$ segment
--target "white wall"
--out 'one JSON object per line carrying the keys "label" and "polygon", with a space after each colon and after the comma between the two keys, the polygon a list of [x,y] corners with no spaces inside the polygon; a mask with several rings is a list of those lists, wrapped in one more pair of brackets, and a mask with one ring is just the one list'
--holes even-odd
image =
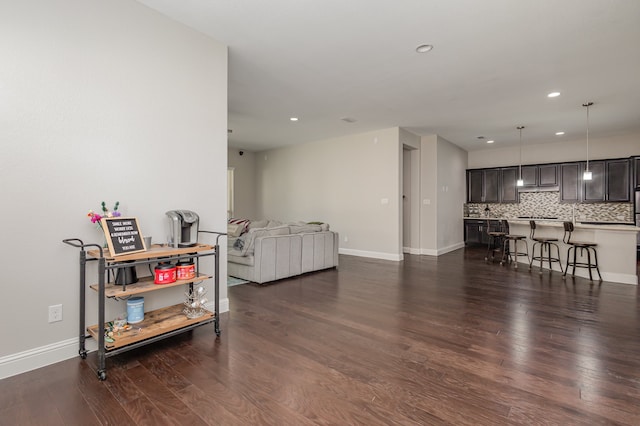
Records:
{"label": "white wall", "polygon": [[[522,156],[522,164],[534,164],[586,160],[586,139],[566,140],[559,139],[555,142],[533,145],[523,143]],[[622,158],[640,154],[640,132],[631,134],[611,136],[600,139],[589,137],[589,160],[597,159]],[[520,153],[519,146],[512,147],[485,149],[468,152],[468,168],[479,168],[518,165]]]}
{"label": "white wall", "polygon": [[464,237],[463,228],[463,207],[466,197],[466,178],[467,152],[442,138],[438,137],[437,143],[438,185],[437,221],[438,225],[437,246],[438,254],[458,248],[463,244]]}
{"label": "white wall", "polygon": [[398,127],[325,140],[256,153],[257,213],[261,217],[286,221],[299,220],[328,222],[332,229],[340,233],[341,243],[340,248],[343,253],[398,260],[402,256],[400,243],[400,172],[401,152]]}
{"label": "white wall", "polygon": [[256,176],[255,165],[256,153],[243,150],[240,156],[240,149],[228,148],[228,166],[234,168],[234,217],[239,218],[243,218],[256,219]]}
{"label": "white wall", "polygon": [[421,253],[431,255],[439,255],[454,250],[463,246],[463,231],[462,212],[466,194],[465,172],[468,159],[465,151],[436,135],[421,137],[421,233]]}
{"label": "white wall", "polygon": [[437,189],[438,187],[437,140],[437,135],[431,135],[421,137],[420,162],[420,168],[421,172],[420,181],[420,197],[421,201],[420,230],[420,246],[422,251],[426,254],[434,255],[437,254],[437,225],[438,217],[437,210],[439,193]]}
{"label": "white wall", "polygon": [[[181,207],[200,213],[202,229],[226,230],[227,106],[227,47],[169,19],[132,0],[23,0],[0,3],[0,143],[3,151],[0,163],[0,208],[2,276],[0,287],[2,335],[0,349],[0,377],[77,355],[78,299],[78,250],[61,243],[64,238],[75,237],[100,244],[104,239],[86,217],[88,209],[98,210],[103,199],[111,206],[118,199],[123,215],[138,217],[141,229],[157,242],[165,240],[165,211]],[[182,289],[151,293],[145,299],[145,310],[182,300]],[[63,321],[48,324],[48,305],[63,304]],[[96,295],[89,291],[88,323],[97,323]],[[109,316],[126,310],[124,302],[107,301],[107,312]],[[226,243],[223,247],[221,276],[226,277]],[[95,265],[87,281],[95,282]],[[226,287],[221,288],[221,300],[226,301]]]}

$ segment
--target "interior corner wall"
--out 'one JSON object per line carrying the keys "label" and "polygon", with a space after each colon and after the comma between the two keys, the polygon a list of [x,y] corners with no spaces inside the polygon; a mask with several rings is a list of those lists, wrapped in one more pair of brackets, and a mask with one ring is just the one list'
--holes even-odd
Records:
{"label": "interior corner wall", "polygon": [[466,186],[466,168],[468,160],[467,152],[442,138],[438,136],[437,143],[437,189],[438,193],[437,214],[437,250],[439,255],[464,246],[463,206],[465,202]]}
{"label": "interior corner wall", "polygon": [[[586,138],[556,140],[548,143],[534,144],[523,143],[522,152],[522,164],[538,164],[571,161],[586,161]],[[590,160],[598,159],[621,158],[640,155],[640,132],[631,133],[597,138],[590,137],[589,144],[589,154]],[[509,166],[518,165],[520,156],[518,145],[507,147],[476,150],[468,152],[468,169],[479,168]]]}
{"label": "interior corner wall", "polygon": [[340,233],[340,253],[396,260],[402,257],[402,250],[398,243],[400,239],[400,169],[399,128],[387,129],[306,143],[256,153],[257,213],[264,218],[285,221],[321,221],[329,223],[332,230]]}
{"label": "interior corner wall", "polygon": [[[0,163],[0,186],[2,237],[0,252],[3,267],[0,287],[2,338],[0,349],[0,378],[78,355],[79,250],[62,243],[65,238],[79,238],[87,243],[103,244],[104,236],[86,216],[89,209],[99,211],[102,200],[111,208],[119,200],[122,215],[137,217],[143,234],[152,236],[154,242],[166,242],[166,210],[189,209],[199,213],[201,229],[226,231],[227,112],[227,47],[132,0],[24,0],[0,3],[0,141],[3,151]],[[145,311],[182,302],[184,289],[178,287],[145,294]],[[97,293],[87,288],[87,324],[97,324]],[[126,301],[106,300],[107,320],[126,311]],[[48,306],[62,304],[63,321],[48,323]],[[86,286],[97,282],[96,262],[89,262]],[[226,277],[226,243],[221,250],[221,277]],[[222,308],[227,297],[225,285],[220,292]],[[212,279],[204,282],[212,296]],[[201,267],[213,268],[213,258]],[[205,234],[200,241],[213,243]]]}
{"label": "interior corner wall", "polygon": [[234,217],[241,218],[257,219],[256,208],[256,173],[255,169],[256,153],[229,147],[228,152],[228,166],[234,168]]}
{"label": "interior corner wall", "polygon": [[438,158],[437,154],[438,140],[437,135],[421,136],[420,163],[421,176],[420,179],[420,198],[422,201],[420,215],[420,245],[422,254],[437,255],[438,243],[437,237],[438,229],[438,216],[437,212],[438,204]]}

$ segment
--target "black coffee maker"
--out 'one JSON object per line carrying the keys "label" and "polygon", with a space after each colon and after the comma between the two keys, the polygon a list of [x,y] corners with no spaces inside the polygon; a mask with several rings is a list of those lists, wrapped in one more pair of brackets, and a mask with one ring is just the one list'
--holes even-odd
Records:
{"label": "black coffee maker", "polygon": [[169,246],[176,248],[181,247],[191,247],[197,244],[198,235],[199,217],[195,212],[187,210],[173,210],[166,212],[168,219],[168,231],[167,238]]}

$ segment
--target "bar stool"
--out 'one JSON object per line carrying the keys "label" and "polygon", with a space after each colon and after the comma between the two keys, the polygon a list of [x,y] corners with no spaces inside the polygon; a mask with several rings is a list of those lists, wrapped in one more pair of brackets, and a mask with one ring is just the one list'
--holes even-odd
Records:
{"label": "bar stool", "polygon": [[[564,221],[564,232],[563,242],[569,246],[567,253],[567,264],[566,269],[563,274],[563,279],[566,278],[566,275],[570,266],[573,266],[572,272],[572,276],[575,276],[575,267],[581,267],[588,268],[589,272],[589,279],[593,282],[592,272],[592,268],[595,268],[599,277],[599,281],[602,281],[598,266],[596,249],[597,243],[591,242],[583,242],[571,241],[571,235],[574,230],[574,226],[572,222]],[[581,256],[584,256],[584,252],[586,249],[587,258],[587,262],[577,262],[577,249],[580,249]],[[573,249],[573,259],[571,262],[571,252]],[[591,254],[593,255],[594,262],[591,261]]]}
{"label": "bar stool", "polygon": [[[540,264],[540,274],[542,274],[542,269],[543,261],[547,260],[549,264],[549,270],[552,271],[552,262],[557,262],[560,266],[561,271],[562,269],[562,265],[560,261],[560,257],[559,248],[557,244],[559,238],[551,237],[535,237],[536,224],[534,220],[529,220],[531,231],[530,238],[534,243],[532,249],[532,254],[529,269],[531,271],[534,260],[539,260]],[[552,247],[556,247],[557,257],[552,256]],[[540,255],[536,257],[536,246],[538,246],[540,251]],[[543,255],[547,250],[547,256]]]}
{"label": "bar stool", "polygon": [[[502,229],[507,233],[504,237],[503,257],[500,263],[502,265],[508,262],[515,261],[514,268],[517,269],[518,267],[518,256],[527,256],[527,263],[529,263],[529,259],[528,244],[526,240],[526,235],[522,235],[510,234],[508,220],[502,220]],[[526,252],[518,252],[518,242],[524,243]],[[512,253],[510,246],[511,241],[513,241],[514,249]]]}
{"label": "bar stool", "polygon": [[498,222],[498,230],[492,230],[491,221],[490,219],[487,219],[487,223],[486,230],[488,236],[487,251],[485,258],[485,261],[494,260],[496,252],[501,252],[503,248],[503,240],[506,234],[506,232],[501,229],[501,224],[502,223]]}

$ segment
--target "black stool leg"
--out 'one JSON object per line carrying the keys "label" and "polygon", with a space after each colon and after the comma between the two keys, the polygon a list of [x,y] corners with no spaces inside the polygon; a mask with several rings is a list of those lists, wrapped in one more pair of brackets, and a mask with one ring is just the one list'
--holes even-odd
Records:
{"label": "black stool leg", "polygon": [[589,275],[590,281],[593,281],[592,272],[591,252],[591,251],[589,248],[586,249],[587,253],[587,264]]}
{"label": "black stool leg", "polygon": [[558,245],[557,244],[553,244],[556,248],[557,258],[556,258],[560,268],[560,272],[562,272],[562,266],[560,258],[560,250]]}
{"label": "black stool leg", "polygon": [[535,258],[535,254],[536,242],[533,242],[532,251],[532,255],[530,261],[529,270],[532,270],[532,265]]}
{"label": "black stool leg", "polygon": [[577,249],[575,246],[573,247],[574,251],[573,261],[572,276],[576,277],[575,276],[575,274],[577,259]]}
{"label": "black stool leg", "polygon": [[599,277],[599,281],[602,281],[602,278],[599,270],[597,257],[597,253],[595,249],[596,248],[592,248],[594,257],[595,267]]}
{"label": "black stool leg", "polygon": [[571,264],[570,258],[571,248],[572,248],[570,245],[567,251],[567,261],[566,268],[563,274],[563,279],[566,278],[566,275]]}

